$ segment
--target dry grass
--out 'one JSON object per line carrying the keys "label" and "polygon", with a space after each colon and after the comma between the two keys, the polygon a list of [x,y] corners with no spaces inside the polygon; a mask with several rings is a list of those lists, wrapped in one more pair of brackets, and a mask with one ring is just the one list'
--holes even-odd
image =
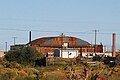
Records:
{"label": "dry grass", "polygon": [[[71,62],[69,63],[64,61],[59,64],[55,64],[45,67],[21,67],[21,65],[17,64],[17,68],[15,64],[14,66],[12,62],[12,67],[8,66],[10,67],[4,67],[0,68],[0,80],[39,80],[37,79],[44,80],[64,80],[68,78],[71,78],[76,80],[79,75],[83,77],[84,78],[85,78],[84,69],[85,68],[84,64],[74,65],[76,64],[71,64]],[[120,66],[112,68],[110,68],[107,66],[101,63],[97,65],[90,65],[86,66],[89,67],[91,71],[91,74],[88,80],[93,80],[90,78],[92,78],[96,75],[100,76],[104,76],[106,79],[107,80],[120,80]],[[66,66],[68,66],[72,68],[72,70],[66,69]],[[5,65],[3,64],[2,64],[3,66]],[[66,65],[67,64],[69,65]]]}

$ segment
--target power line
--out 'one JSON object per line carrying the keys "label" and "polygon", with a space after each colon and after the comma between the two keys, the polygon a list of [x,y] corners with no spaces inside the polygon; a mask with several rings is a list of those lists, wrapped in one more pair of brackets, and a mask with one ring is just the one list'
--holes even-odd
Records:
{"label": "power line", "polygon": [[40,32],[51,32],[60,33],[64,32],[62,33],[72,33],[81,34],[85,34],[85,32],[73,32],[63,31],[59,31],[55,30],[57,31],[53,31],[41,30],[33,30],[21,29],[10,29],[0,28],[0,30],[4,30],[17,31],[27,31]]}
{"label": "power line", "polygon": [[20,29],[11,29],[7,28],[9,29],[5,28],[0,28],[0,30],[4,30],[4,31],[8,30],[13,31],[28,31],[30,30]]}
{"label": "power line", "polygon": [[[78,21],[79,20],[75,21],[75,20],[73,21],[73,20],[70,21],[70,20],[69,21],[68,20],[58,20],[58,19],[54,19],[54,17],[47,17],[47,19],[43,19],[43,17],[40,17],[39,19],[30,19],[30,18],[0,18],[0,20],[7,20],[7,21],[26,21],[29,22],[29,21],[32,21],[32,22],[41,22],[42,21],[42,22],[62,22],[62,23],[90,23],[94,21],[86,21],[85,19],[84,21]],[[108,24],[108,23],[119,23],[119,22],[106,22],[105,20],[104,22],[101,23],[103,23],[106,24],[107,23]],[[94,22],[95,22],[95,21]]]}
{"label": "power line", "polygon": [[[90,32],[86,31],[85,32],[81,32],[73,31],[75,32],[69,31],[61,31],[53,30],[55,31],[45,30],[36,30],[32,29],[34,30],[22,29],[14,29],[4,28],[0,28],[0,30],[5,31],[7,30],[12,31],[17,31],[30,32],[28,31],[37,32],[41,32],[45,33],[43,32],[54,33],[68,33],[81,34],[93,34],[98,33],[96,34],[101,34],[106,35],[104,34],[108,35],[106,34],[112,34],[112,32],[103,32],[99,33],[101,32],[97,33],[99,31],[97,30],[91,30],[95,32],[95,33]],[[117,33],[115,34],[120,35],[120,33]]]}

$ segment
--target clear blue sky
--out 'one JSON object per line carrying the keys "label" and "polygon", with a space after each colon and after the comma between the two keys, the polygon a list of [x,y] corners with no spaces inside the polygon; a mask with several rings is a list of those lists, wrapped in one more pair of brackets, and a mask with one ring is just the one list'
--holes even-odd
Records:
{"label": "clear blue sky", "polygon": [[[31,32],[33,33],[32,39],[35,39],[39,37],[46,36],[59,35],[63,32],[66,35],[71,36],[75,36],[79,38],[83,39],[91,43],[91,42],[94,43],[94,35],[92,30],[96,30],[95,29],[99,30],[97,37],[97,43],[98,43],[102,42],[104,45],[111,46],[111,37],[113,32],[117,32],[117,45],[119,49],[120,47],[120,0],[0,0],[0,50],[4,50],[5,48],[5,42],[8,42],[8,46],[13,44],[13,38],[11,37],[17,37],[16,39],[16,43],[20,44],[21,43],[27,43],[28,41],[28,31],[31,30],[39,30]],[[78,33],[71,33],[73,32],[80,32]],[[9,30],[11,29],[17,29],[15,30]],[[50,31],[48,32],[43,32],[45,31]],[[86,32],[84,33],[81,32]]]}

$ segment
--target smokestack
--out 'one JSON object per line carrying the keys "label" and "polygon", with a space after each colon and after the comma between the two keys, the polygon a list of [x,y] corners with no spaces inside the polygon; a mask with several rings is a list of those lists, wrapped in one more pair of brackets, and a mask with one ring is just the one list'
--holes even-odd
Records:
{"label": "smokestack", "polygon": [[31,31],[29,31],[29,45],[31,42]]}
{"label": "smokestack", "polygon": [[112,46],[112,57],[116,57],[116,33],[113,33],[113,37]]}

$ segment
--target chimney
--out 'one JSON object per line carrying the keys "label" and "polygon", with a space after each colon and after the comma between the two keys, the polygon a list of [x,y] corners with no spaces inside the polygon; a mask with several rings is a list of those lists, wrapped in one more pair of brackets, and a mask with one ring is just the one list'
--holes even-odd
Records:
{"label": "chimney", "polygon": [[113,37],[112,46],[112,57],[116,57],[116,33],[113,33]]}
{"label": "chimney", "polygon": [[31,31],[29,31],[29,45],[31,42]]}

